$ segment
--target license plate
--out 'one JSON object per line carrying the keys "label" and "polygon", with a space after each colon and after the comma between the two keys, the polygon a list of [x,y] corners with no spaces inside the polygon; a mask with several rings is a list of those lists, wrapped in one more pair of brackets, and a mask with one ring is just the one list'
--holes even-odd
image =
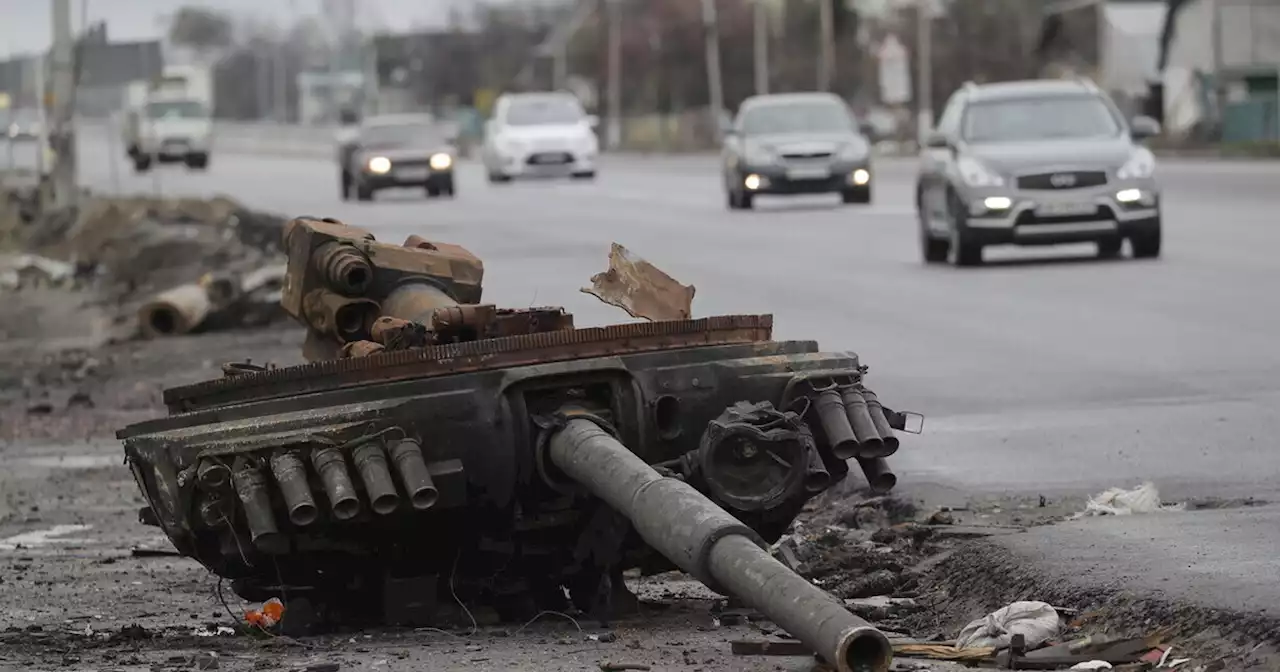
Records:
{"label": "license plate", "polygon": [[1054,203],[1046,203],[1042,204],[1036,208],[1036,213],[1041,216],[1055,217],[1072,216],[1078,216],[1094,214],[1097,210],[1097,205],[1093,203],[1063,202],[1058,202]]}
{"label": "license plate", "polygon": [[396,171],[396,178],[403,180],[417,180],[426,179],[429,174],[429,170],[424,168],[409,168]]}
{"label": "license plate", "polygon": [[545,166],[558,165],[562,165],[569,162],[569,157],[561,153],[545,153],[532,156],[532,163]]}
{"label": "license plate", "polygon": [[807,167],[805,168],[792,168],[787,171],[787,178],[793,180],[811,180],[828,179],[831,174],[829,167]]}

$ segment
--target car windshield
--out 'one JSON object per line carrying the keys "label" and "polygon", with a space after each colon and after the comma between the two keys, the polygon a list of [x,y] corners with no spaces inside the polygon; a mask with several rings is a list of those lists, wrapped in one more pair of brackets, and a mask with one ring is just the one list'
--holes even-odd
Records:
{"label": "car windshield", "polygon": [[966,111],[963,126],[963,136],[966,141],[973,143],[1061,139],[1079,139],[1113,137],[1121,132],[1119,121],[1101,98],[1091,96],[1062,96],[985,101],[972,103]]}
{"label": "car windshield", "polygon": [[147,103],[147,116],[152,119],[169,118],[202,118],[208,116],[205,107],[197,101],[186,100],[182,101],[160,101]]}
{"label": "car windshield", "polygon": [[537,99],[517,100],[513,101],[506,114],[506,124],[516,126],[547,125],[562,125],[579,123],[585,115],[581,106],[576,99],[558,97]]}
{"label": "car windshield", "polygon": [[853,116],[844,106],[833,102],[804,102],[802,103],[773,103],[750,108],[743,112],[741,123],[742,132],[747,135],[766,134],[804,133],[809,132],[826,133],[841,133],[852,132],[855,127]]}
{"label": "car windshield", "polygon": [[417,123],[409,124],[393,124],[370,126],[362,130],[360,138],[362,143],[366,146],[381,146],[385,147],[422,145],[436,142],[438,133],[431,125]]}

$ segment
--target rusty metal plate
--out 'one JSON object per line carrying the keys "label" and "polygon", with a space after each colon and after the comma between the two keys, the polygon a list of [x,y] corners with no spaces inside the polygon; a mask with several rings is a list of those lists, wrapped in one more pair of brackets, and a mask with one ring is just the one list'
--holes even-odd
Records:
{"label": "rusty metal plate", "polygon": [[296,366],[247,373],[166,390],[163,398],[172,413],[188,412],[235,403],[378,383],[579,359],[681,348],[771,341],[773,317],[769,314],[717,316],[697,319],[636,323],[528,334],[374,354],[358,358],[319,361]]}

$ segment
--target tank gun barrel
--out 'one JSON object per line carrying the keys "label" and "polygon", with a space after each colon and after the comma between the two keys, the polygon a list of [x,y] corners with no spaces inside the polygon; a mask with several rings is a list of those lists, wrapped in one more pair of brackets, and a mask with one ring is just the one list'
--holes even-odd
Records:
{"label": "tank gun barrel", "polygon": [[814,650],[840,672],[889,670],[893,648],[884,634],[850,612],[834,598],[791,571],[767,552],[759,535],[684,481],[662,475],[591,419],[568,410],[564,426],[553,433],[548,444],[549,458],[561,472],[630,520],[636,531],[649,545],[714,590],[743,599]]}

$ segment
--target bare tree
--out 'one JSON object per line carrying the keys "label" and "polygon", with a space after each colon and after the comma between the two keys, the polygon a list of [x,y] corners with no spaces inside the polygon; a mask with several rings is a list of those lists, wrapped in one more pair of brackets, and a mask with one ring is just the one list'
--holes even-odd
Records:
{"label": "bare tree", "polygon": [[234,39],[233,23],[226,14],[205,8],[194,6],[183,6],[176,11],[169,20],[168,37],[173,44],[191,48],[202,53],[230,46]]}

